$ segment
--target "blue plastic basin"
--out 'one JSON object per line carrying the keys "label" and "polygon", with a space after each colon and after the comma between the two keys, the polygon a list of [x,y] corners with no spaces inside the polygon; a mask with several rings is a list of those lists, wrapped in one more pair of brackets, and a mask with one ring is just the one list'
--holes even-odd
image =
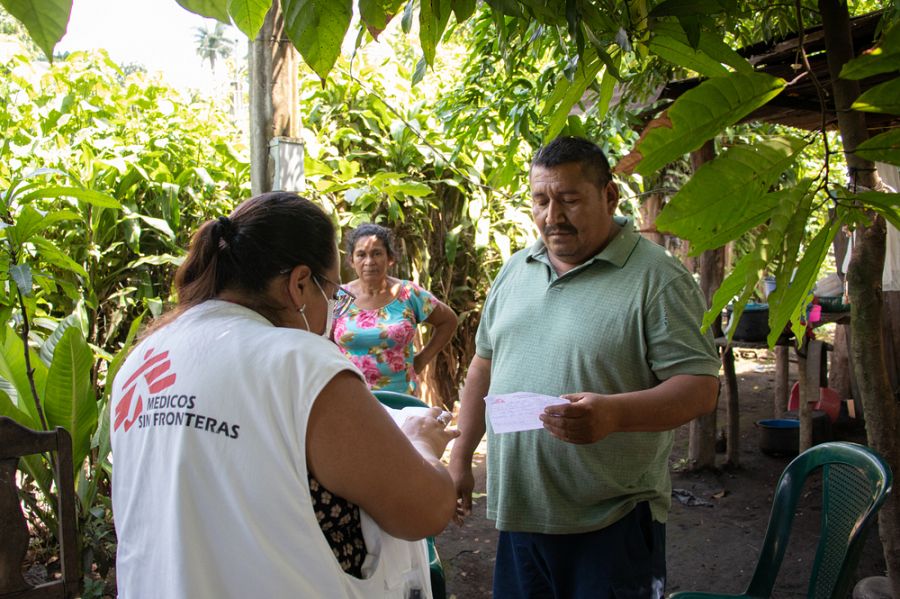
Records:
{"label": "blue plastic basin", "polygon": [[782,429],[799,429],[799,420],[791,419],[765,419],[757,422],[758,425],[765,428]]}
{"label": "blue plastic basin", "polygon": [[799,436],[799,420],[787,419],[764,419],[756,422],[759,429],[759,447],[762,452],[771,455],[794,455],[798,454]]}

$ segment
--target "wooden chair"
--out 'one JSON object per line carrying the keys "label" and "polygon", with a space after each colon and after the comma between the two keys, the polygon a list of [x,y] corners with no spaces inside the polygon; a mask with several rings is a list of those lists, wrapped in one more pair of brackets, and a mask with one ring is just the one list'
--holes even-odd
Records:
{"label": "wooden chair", "polygon": [[[75,510],[75,494],[73,477],[72,442],[69,434],[63,427],[49,432],[39,432],[24,427],[7,417],[0,417],[0,540],[0,599],[70,599],[79,593],[80,572],[77,553],[78,545]],[[29,533],[19,499],[16,472],[20,457],[46,452],[56,452],[56,472],[59,518],[57,536],[60,546],[61,579],[36,586],[27,583],[22,576],[22,562],[29,545]]]}

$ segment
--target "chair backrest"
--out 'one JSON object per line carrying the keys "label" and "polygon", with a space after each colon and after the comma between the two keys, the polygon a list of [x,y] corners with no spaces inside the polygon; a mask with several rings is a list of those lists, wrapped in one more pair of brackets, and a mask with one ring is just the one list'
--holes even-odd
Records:
{"label": "chair backrest", "polygon": [[[429,555],[429,565],[432,588],[432,599],[444,599],[446,595],[446,582],[442,562],[437,552],[433,537],[428,537],[426,541]],[[373,395],[384,405],[393,409],[402,409],[406,407],[429,407],[425,402],[413,396],[397,392],[381,390],[372,390]]]}
{"label": "chair backrest", "polygon": [[375,390],[371,392],[380,402],[388,407],[395,409],[401,409],[405,407],[430,407],[425,402],[413,396],[397,392],[380,390]]}
{"label": "chair backrest", "polygon": [[[78,555],[71,437],[63,427],[49,432],[39,432],[23,427],[8,417],[0,417],[0,540],[0,598],[11,597],[18,599],[65,599],[76,596],[79,590],[80,574]],[[28,548],[29,534],[19,497],[16,472],[20,457],[55,451],[55,461],[59,518],[57,536],[60,546],[61,579],[36,586],[27,583],[22,574],[23,559]]]}
{"label": "chair backrest", "polygon": [[787,466],[777,484],[768,526],[759,561],[746,594],[759,597],[770,597],[786,549],[798,500],[809,475],[820,469],[822,473],[822,512],[819,541],[807,592],[808,598],[846,598],[857,565],[867,529],[875,522],[876,514],[892,487],[892,473],[883,458],[867,447],[853,443],[833,442],[817,445],[802,453]]}

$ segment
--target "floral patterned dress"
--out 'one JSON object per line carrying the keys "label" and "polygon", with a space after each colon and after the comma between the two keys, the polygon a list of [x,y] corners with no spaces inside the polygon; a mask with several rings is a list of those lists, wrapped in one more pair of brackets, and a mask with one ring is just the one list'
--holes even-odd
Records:
{"label": "floral patterned dress", "polygon": [[364,310],[353,304],[345,315],[335,321],[333,332],[336,343],[363,374],[370,389],[375,390],[387,390],[413,395],[418,394],[418,381],[413,367],[414,349],[413,341],[417,324],[423,322],[434,309],[435,303],[433,295],[411,281],[403,280],[396,298],[383,307],[371,310]]}

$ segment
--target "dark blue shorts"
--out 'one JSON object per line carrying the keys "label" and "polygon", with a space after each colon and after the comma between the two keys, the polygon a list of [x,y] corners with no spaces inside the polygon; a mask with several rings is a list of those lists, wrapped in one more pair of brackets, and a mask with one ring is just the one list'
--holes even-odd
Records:
{"label": "dark blue shorts", "polygon": [[665,524],[652,521],[649,505],[644,501],[620,520],[601,530],[575,534],[553,534],[500,532],[493,583],[493,596],[497,599],[655,599],[663,597],[665,585]]}

